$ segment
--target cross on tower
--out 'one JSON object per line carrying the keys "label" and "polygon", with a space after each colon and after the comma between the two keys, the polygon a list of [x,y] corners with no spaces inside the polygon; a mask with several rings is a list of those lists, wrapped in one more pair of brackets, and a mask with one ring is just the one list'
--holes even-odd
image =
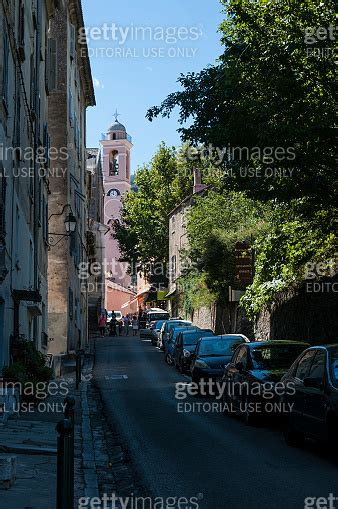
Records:
{"label": "cross on tower", "polygon": [[118,112],[117,108],[114,114],[115,120],[117,123],[118,121],[118,116],[121,116]]}

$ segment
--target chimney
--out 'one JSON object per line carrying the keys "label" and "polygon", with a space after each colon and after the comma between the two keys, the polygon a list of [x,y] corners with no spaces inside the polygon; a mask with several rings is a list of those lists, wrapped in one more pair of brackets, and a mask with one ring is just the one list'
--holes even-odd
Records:
{"label": "chimney", "polygon": [[193,190],[193,194],[195,194],[206,188],[206,186],[201,183],[201,173],[199,169],[198,168],[194,168],[193,172],[194,180]]}

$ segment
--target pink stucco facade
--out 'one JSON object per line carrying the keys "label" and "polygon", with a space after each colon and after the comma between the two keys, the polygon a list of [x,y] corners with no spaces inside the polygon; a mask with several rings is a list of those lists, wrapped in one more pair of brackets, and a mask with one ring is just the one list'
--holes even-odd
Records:
{"label": "pink stucco facade", "polygon": [[[106,225],[112,227],[115,221],[119,221],[121,217],[121,200],[124,194],[131,189],[130,178],[130,154],[132,146],[131,139],[123,125],[116,121],[109,129],[105,138],[101,143],[102,167],[103,174],[104,196],[104,220]],[[106,286],[106,306],[108,310],[114,309],[120,310],[122,304],[128,301],[130,297],[129,289],[131,284],[130,276],[128,274],[128,264],[119,261],[120,257],[120,253],[118,242],[114,239],[111,230],[105,236],[105,258]],[[108,289],[108,283],[114,283],[115,285],[109,285],[109,292]]]}

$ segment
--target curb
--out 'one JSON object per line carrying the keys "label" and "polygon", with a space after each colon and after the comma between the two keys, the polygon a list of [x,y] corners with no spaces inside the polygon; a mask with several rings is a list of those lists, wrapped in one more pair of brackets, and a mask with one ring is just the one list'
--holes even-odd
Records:
{"label": "curb", "polygon": [[[99,496],[99,485],[95,462],[95,456],[94,439],[90,419],[90,414],[88,402],[88,382],[82,381],[80,386],[82,419],[82,460],[85,485],[84,496],[93,498]],[[84,379],[88,380],[93,371],[94,357],[91,347],[91,353],[85,357],[82,373],[86,378]]]}

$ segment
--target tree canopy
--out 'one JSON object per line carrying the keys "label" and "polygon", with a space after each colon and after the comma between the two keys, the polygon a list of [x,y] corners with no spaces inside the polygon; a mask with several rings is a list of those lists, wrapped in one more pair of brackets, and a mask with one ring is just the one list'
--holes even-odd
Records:
{"label": "tree canopy", "polygon": [[123,197],[122,218],[120,223],[115,224],[114,234],[119,242],[122,259],[134,264],[138,263],[143,270],[147,272],[151,264],[160,263],[166,264],[168,259],[169,243],[168,216],[170,211],[192,191],[192,175],[185,170],[184,159],[184,147],[178,154],[174,147],[167,147],[163,142],[149,164],[145,165],[138,170],[135,177],[135,183],[138,192],[130,191]]}
{"label": "tree canopy", "polygon": [[161,105],[150,108],[146,115],[151,122],[158,115],[169,116],[175,107],[179,108],[180,131],[182,139],[213,146],[214,150],[228,148],[221,163],[223,171],[223,182],[234,190],[247,191],[251,197],[266,200],[275,199],[282,201],[304,197],[315,207],[334,203],[336,182],[333,135],[334,117],[334,64],[333,51],[335,42],[332,33],[334,18],[334,3],[330,0],[324,3],[313,0],[298,2],[291,0],[223,0],[225,19],[220,27],[224,51],[216,65],[210,66],[198,73],[190,73],[179,77],[180,91],[170,94]]}

